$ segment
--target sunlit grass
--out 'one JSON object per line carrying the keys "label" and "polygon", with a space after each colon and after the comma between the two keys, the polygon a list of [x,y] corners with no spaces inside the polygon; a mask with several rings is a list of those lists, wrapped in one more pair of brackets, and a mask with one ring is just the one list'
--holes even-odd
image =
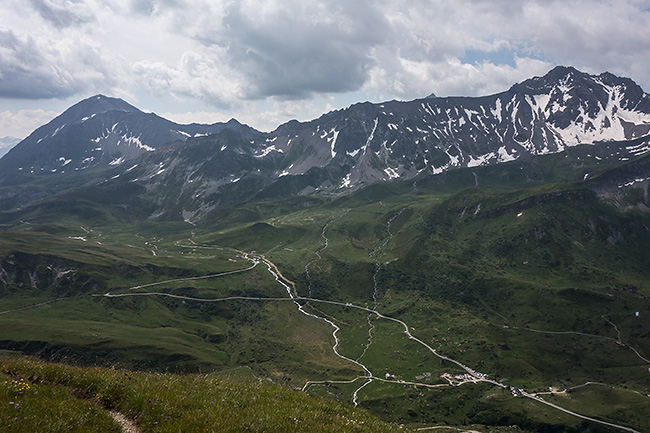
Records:
{"label": "sunlit grass", "polygon": [[181,375],[146,373],[104,368],[81,368],[21,359],[0,359],[2,375],[0,382],[0,414],[4,428],[19,432],[84,432],[89,431],[116,432],[120,430],[109,416],[107,410],[118,410],[145,432],[240,432],[390,432],[403,429],[397,425],[390,425],[378,420],[364,410],[353,408],[331,400],[300,392],[264,381],[238,381],[205,375]]}

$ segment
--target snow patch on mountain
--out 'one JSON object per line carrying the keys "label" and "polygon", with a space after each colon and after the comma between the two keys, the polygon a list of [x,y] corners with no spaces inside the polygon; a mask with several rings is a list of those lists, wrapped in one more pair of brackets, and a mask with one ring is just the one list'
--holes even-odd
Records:
{"label": "snow patch on mountain", "polygon": [[467,163],[467,167],[474,167],[486,165],[495,157],[495,153],[487,153],[489,154],[481,155],[477,157],[470,156],[470,161]]}
{"label": "snow patch on mountain", "polygon": [[400,178],[398,171],[392,168],[388,167],[389,168],[384,169],[384,174],[385,172],[388,177],[388,179],[396,179]]}
{"label": "snow patch on mountain", "polygon": [[333,128],[329,131],[332,135],[331,137],[327,138],[327,140],[330,144],[330,149],[332,160],[336,157],[335,147],[339,133],[339,131],[334,128]]}
{"label": "snow patch on mountain", "polygon": [[124,140],[124,143],[128,145],[135,145],[137,148],[142,149],[148,152],[152,152],[156,150],[153,147],[143,144],[141,140],[141,136],[136,137],[132,136],[127,136],[126,134],[122,136],[122,140]]}
{"label": "snow patch on mountain", "polygon": [[352,186],[351,177],[351,173],[348,173],[342,180],[341,185],[340,183],[339,189],[341,189],[348,188]]}
{"label": "snow patch on mountain", "polygon": [[266,156],[272,152],[276,152],[283,153],[285,152],[281,149],[279,149],[274,145],[273,145],[263,149],[263,151],[259,154],[255,155],[256,158],[262,158]]}
{"label": "snow patch on mountain", "polygon": [[53,137],[57,135],[66,125],[66,124],[63,125],[57,128],[56,129],[51,135],[51,137]]}

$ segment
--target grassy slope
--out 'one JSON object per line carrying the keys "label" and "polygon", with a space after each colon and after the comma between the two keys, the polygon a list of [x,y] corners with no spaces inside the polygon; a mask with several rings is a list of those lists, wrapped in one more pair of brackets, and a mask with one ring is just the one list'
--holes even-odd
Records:
{"label": "grassy slope", "polygon": [[120,432],[119,426],[108,415],[108,410],[118,411],[134,422],[142,432],[244,432],[383,432],[408,431],[399,426],[384,423],[365,411],[326,399],[295,391],[265,381],[218,378],[208,375],[186,375],[158,374],[99,368],[80,368],[20,359],[0,359],[2,372],[0,384],[0,429],[14,432]]}

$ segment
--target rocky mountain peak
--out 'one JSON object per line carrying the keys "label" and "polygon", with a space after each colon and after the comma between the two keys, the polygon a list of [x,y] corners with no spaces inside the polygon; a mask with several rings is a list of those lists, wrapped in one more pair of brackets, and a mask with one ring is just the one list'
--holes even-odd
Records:
{"label": "rocky mountain peak", "polygon": [[176,141],[184,141],[192,137],[201,137],[228,129],[245,131],[251,129],[232,118],[228,123],[180,125],[163,118],[153,113],[146,113],[121,99],[99,95],[95,95],[73,105],[51,121],[37,129],[8,153],[0,161],[0,186],[14,185],[31,182],[35,179],[79,172],[89,169],[107,169]]}
{"label": "rocky mountain peak", "polygon": [[61,115],[65,117],[79,117],[81,118],[111,111],[136,112],[141,112],[139,109],[119,98],[109,97],[99,94],[79,102],[68,109]]}
{"label": "rocky mountain peak", "polygon": [[140,110],[123,100],[118,98],[109,97],[99,94],[86,99],[79,102],[70,107],[50,122],[36,130],[31,136],[37,135],[39,139],[46,135],[51,129],[61,128],[67,125],[73,125],[81,123],[98,115],[110,112],[142,113]]}

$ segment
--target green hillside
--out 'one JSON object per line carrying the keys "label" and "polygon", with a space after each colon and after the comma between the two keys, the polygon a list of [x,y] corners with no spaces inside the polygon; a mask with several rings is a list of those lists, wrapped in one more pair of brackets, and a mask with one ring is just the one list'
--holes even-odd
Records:
{"label": "green hillside", "polygon": [[[514,431],[551,432],[650,430],[650,363],[650,216],[633,206],[647,199],[642,191],[605,199],[582,181],[585,169],[605,172],[596,159],[581,167],[562,166],[555,155],[526,163],[528,179],[521,179],[522,163],[454,172],[409,183],[381,183],[342,197],[297,197],[213,210],[201,224],[145,219],[132,206],[139,192],[67,195],[2,216],[0,239],[0,349],[69,363],[156,372],[215,374],[238,369],[290,390],[296,400],[314,394],[364,408],[383,420],[416,428],[454,426],[488,432],[518,426]],[[137,411],[125,403],[119,409],[132,417]],[[165,376],[171,380],[195,380],[190,376]],[[265,431],[294,431],[283,425]],[[23,364],[25,371],[39,364]],[[243,417],[263,416],[253,411]]]}
{"label": "green hillside", "polygon": [[110,415],[123,417],[140,432],[241,432],[382,432],[409,431],[402,426],[383,423],[364,410],[358,409],[327,399],[299,392],[261,380],[257,380],[244,370],[218,374],[184,375],[145,373],[135,371],[100,368],[81,368],[20,359],[0,358],[2,373],[0,383],[0,425],[3,431],[20,432],[121,432],[121,427]]}

